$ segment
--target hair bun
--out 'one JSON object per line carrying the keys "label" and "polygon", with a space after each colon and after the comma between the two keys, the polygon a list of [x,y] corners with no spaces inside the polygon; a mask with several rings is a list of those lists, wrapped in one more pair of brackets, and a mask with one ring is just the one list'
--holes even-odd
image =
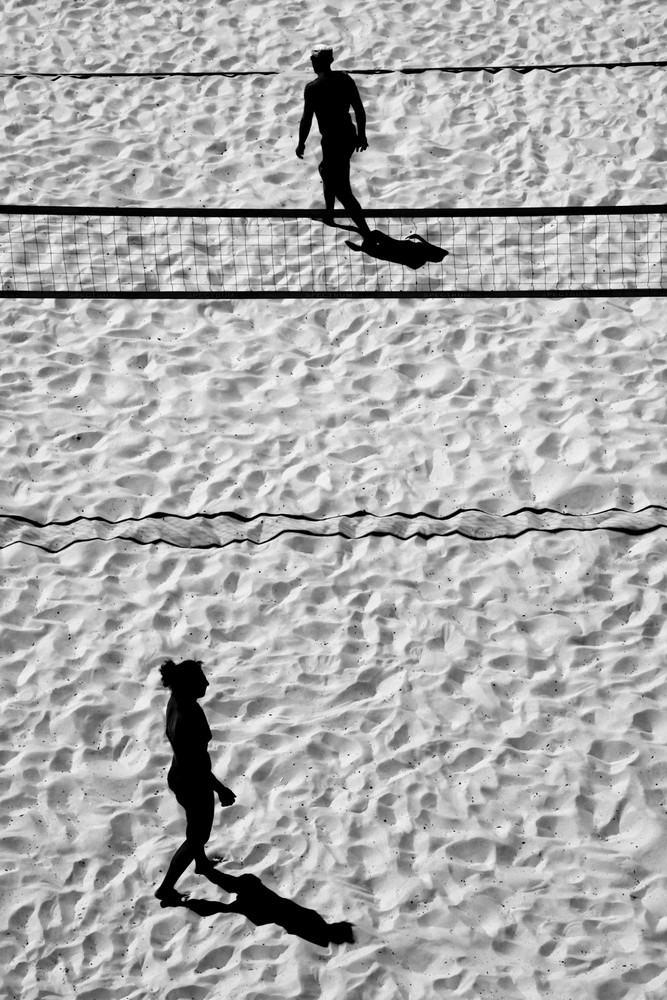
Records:
{"label": "hair bun", "polygon": [[202,662],[195,660],[185,660],[178,664],[171,659],[166,661],[159,667],[162,680],[163,686],[169,688],[173,691],[175,687],[181,687],[188,684],[193,673],[202,670]]}
{"label": "hair bun", "polygon": [[176,676],[178,671],[177,665],[171,660],[167,660],[161,665],[160,670],[163,686],[166,687],[171,688],[176,680]]}

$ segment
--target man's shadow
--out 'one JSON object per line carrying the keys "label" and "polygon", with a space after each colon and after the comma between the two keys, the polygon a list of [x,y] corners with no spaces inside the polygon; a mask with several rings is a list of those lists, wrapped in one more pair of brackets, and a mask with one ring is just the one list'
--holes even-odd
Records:
{"label": "man's shadow", "polygon": [[257,926],[274,922],[288,932],[315,944],[325,947],[332,943],[337,944],[354,942],[353,925],[346,921],[328,924],[316,911],[303,907],[291,900],[282,897],[265,886],[256,875],[231,876],[212,869],[205,874],[207,878],[228,893],[237,894],[237,898],[228,904],[205,899],[184,898],[178,905],[183,906],[202,917],[210,916],[217,913],[240,913]]}
{"label": "man's shadow", "polygon": [[[372,230],[372,241],[366,239],[360,245],[348,240],[344,241],[348,247],[356,252],[361,252],[376,259],[397,263],[415,270],[419,269],[427,263],[441,263],[448,254],[447,250],[428,242],[416,233],[410,234],[407,238],[399,240],[393,238],[379,230]],[[347,229],[358,233],[356,227],[337,224],[337,228]]]}

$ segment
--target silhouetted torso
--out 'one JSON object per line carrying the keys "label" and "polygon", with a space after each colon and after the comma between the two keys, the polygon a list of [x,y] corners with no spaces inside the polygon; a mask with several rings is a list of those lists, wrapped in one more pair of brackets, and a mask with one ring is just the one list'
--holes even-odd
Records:
{"label": "silhouetted torso", "polygon": [[324,76],[308,83],[305,89],[307,101],[311,106],[317,120],[320,131],[323,137],[355,130],[349,112],[355,92],[353,81],[349,75],[343,72],[332,71]]}
{"label": "silhouetted torso", "polygon": [[212,735],[203,710],[197,701],[179,702],[172,696],[168,703],[166,717],[166,733],[172,748],[174,756],[168,775],[168,785],[174,791],[188,791],[201,783],[208,784],[211,770],[211,762],[207,747]]}

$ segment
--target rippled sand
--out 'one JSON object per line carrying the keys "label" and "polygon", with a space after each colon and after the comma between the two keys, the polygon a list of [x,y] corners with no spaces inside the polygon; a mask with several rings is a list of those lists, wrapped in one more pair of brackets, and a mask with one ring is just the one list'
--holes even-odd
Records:
{"label": "rippled sand", "polygon": [[[289,533],[206,551],[118,540],[79,542],[54,555],[41,550],[40,522],[144,517],[160,512],[186,517],[224,512],[325,517],[356,513],[446,516],[470,507],[494,516],[548,507],[567,515],[667,504],[665,305],[661,299],[610,300],[231,302],[0,301],[0,446],[2,450],[0,558],[1,651],[0,910],[7,934],[0,952],[10,1000],[214,1000],[428,1000],[445,995],[471,1000],[658,1000],[665,992],[667,704],[663,664],[667,554],[664,528],[638,539],[582,518],[581,529],[509,539],[321,538]],[[10,3],[3,10],[3,71],[279,69],[280,76],[194,79],[4,80],[0,102],[0,201],[42,204],[284,206],[321,205],[315,134],[302,164],[294,155],[308,50],[323,35],[341,49],[337,68],[664,59],[664,11],[652,2],[472,3],[379,3],[350,11],[327,4],[192,4]],[[567,73],[359,76],[369,116],[370,149],[355,161],[352,184],[367,207],[664,203],[665,72],[645,68]],[[356,943],[319,947],[272,923],[256,926],[244,916],[160,909],[152,894],[183,831],[183,818],[166,788],[165,694],[155,668],[166,657],[200,657],[208,667],[213,760],[238,799],[216,822],[211,845],[231,875],[252,874],[283,898],[355,927]],[[196,898],[231,899],[190,873],[183,884]]]}
{"label": "rippled sand", "polygon": [[328,2],[301,3],[295,0],[263,5],[230,0],[221,8],[207,0],[192,0],[190,4],[126,2],[122,6],[107,0],[68,0],[56,6],[46,0],[7,0],[4,11],[6,36],[2,59],[7,70],[111,70],[179,70],[292,69],[296,62],[295,49],[308,50],[323,38],[354,53],[358,67],[387,67],[399,64],[422,65],[633,60],[664,59],[664,17],[660,4],[652,0],[562,0],[558,4],[505,0],[501,5],[492,0],[448,0],[446,7],[436,3],[386,0],[353,8]]}
{"label": "rippled sand", "polygon": [[667,358],[664,334],[665,307],[661,299],[546,301],[374,302],[361,311],[358,303],[85,302],[4,302],[0,307],[5,344],[19,364],[0,374],[0,399],[5,479],[0,483],[2,512],[44,522],[81,516],[140,517],[160,511],[178,515],[232,511],[247,516],[262,512],[323,517],[365,510],[375,514],[427,512],[441,517],[470,506],[503,515],[524,507],[550,507],[572,513],[667,503],[667,466],[663,452]]}
{"label": "rippled sand", "polygon": [[[665,881],[662,863],[665,836],[664,603],[667,551],[662,535],[635,541],[601,532],[488,543],[284,538],[259,551],[244,545],[218,554],[175,553],[115,543],[92,543],[49,557],[21,545],[5,552],[2,596],[5,853],[8,869],[1,879],[10,938],[4,947],[8,995],[108,997],[267,997],[318,997],[505,997],[658,997],[664,980]],[[215,824],[211,847],[226,855],[225,872],[257,874],[264,885],[331,920],[355,923],[356,943],[322,950],[270,924],[256,928],[236,913],[201,919],[185,910],[160,910],[151,894],[184,825],[174,802],[165,792],[164,694],[155,668],[162,658],[185,650],[204,659],[212,682],[205,704],[214,734],[213,761],[239,799]],[[190,874],[182,883],[197,898],[220,899],[220,891]]]}
{"label": "rippled sand", "polygon": [[[353,157],[352,183],[362,203],[370,207],[493,206],[661,203],[664,199],[666,105],[664,70],[643,68],[592,69],[556,74],[483,73],[359,76],[357,82],[367,109],[369,149]],[[305,42],[292,71],[269,77],[132,79],[5,79],[0,114],[6,141],[0,153],[0,198],[7,203],[120,206],[137,205],[231,207],[304,207],[323,204],[318,173],[319,135],[311,131],[303,162],[295,156],[304,87],[311,75]],[[342,50],[339,69],[352,67],[352,55]]]}

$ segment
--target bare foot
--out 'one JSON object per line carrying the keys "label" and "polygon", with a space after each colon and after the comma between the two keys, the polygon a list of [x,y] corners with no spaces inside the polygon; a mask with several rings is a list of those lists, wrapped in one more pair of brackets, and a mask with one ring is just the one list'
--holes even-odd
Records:
{"label": "bare foot", "polygon": [[156,898],[160,901],[161,907],[165,907],[182,905],[188,897],[189,893],[182,893],[174,888],[164,887],[160,887],[155,893]]}
{"label": "bare foot", "polygon": [[207,857],[207,861],[205,867],[198,864],[194,867],[197,874],[206,874],[213,868],[225,860],[224,856],[216,855]]}

